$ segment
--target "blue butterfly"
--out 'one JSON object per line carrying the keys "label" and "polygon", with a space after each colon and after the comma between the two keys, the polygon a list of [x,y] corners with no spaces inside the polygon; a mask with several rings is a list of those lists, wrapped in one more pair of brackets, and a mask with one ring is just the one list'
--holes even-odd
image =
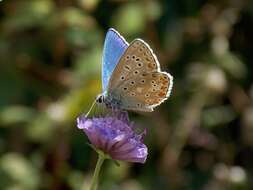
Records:
{"label": "blue butterfly", "polygon": [[140,39],[136,39],[129,44],[127,42],[115,29],[110,28],[107,33],[105,38],[102,62],[102,86],[103,90],[102,94],[98,95],[96,99],[96,103],[103,103],[108,107],[123,110],[129,110],[149,112],[154,110],[152,109],[159,105],[170,96],[173,83],[173,77],[168,73],[160,71],[160,65],[154,53],[147,43]]}

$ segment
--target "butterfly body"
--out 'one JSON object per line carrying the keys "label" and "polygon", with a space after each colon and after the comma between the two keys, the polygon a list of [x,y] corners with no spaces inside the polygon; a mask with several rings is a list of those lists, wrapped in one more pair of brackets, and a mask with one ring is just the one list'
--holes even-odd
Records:
{"label": "butterfly body", "polygon": [[105,104],[107,108],[116,109],[125,109],[122,106],[122,104],[120,100],[120,97],[115,97],[111,94],[107,94],[103,93],[99,95],[98,95],[96,99],[96,102],[100,104]]}
{"label": "butterfly body", "polygon": [[97,102],[104,103],[107,107],[112,108],[126,110],[142,111],[149,112],[154,110],[152,109],[160,104],[169,97],[171,91],[173,78],[169,73],[161,72],[159,63],[155,55],[149,46],[142,39],[136,39],[132,42],[129,45],[120,34],[113,29],[109,29],[106,36],[103,60],[102,76],[103,86],[103,93],[97,97]]}

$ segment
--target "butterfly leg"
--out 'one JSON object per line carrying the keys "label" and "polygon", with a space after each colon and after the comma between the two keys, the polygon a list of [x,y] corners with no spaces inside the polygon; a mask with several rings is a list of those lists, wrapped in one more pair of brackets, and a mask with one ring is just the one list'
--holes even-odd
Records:
{"label": "butterfly leg", "polygon": [[107,108],[114,110],[116,109],[120,109],[121,107],[121,101],[116,98],[115,99],[112,95],[108,95],[104,97],[104,104],[105,104]]}

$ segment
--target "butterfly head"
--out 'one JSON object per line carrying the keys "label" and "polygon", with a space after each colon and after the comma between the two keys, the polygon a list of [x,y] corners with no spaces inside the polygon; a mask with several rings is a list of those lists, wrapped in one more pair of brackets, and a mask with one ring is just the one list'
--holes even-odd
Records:
{"label": "butterfly head", "polygon": [[96,102],[99,104],[100,104],[104,103],[105,99],[103,94],[99,94],[96,98]]}

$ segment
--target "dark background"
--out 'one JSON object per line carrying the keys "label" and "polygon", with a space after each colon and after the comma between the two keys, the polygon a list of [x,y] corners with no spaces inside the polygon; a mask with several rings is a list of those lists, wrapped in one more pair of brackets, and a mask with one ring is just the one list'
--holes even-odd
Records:
{"label": "dark background", "polygon": [[148,0],[125,1],[121,0],[1,0],[0,5],[0,189],[15,190],[32,190],[37,189],[58,190],[88,190],[89,184],[97,157],[94,151],[86,145],[87,138],[76,126],[76,116],[86,112],[97,94],[101,92],[101,60],[104,37],[108,27],[115,27],[129,42],[138,37],[144,39],[152,48],[160,61],[162,70],[169,72],[174,76],[174,85],[171,97],[151,114],[131,113],[130,118],[148,131],[145,142],[149,148],[148,160],[144,165],[140,164],[121,163],[120,168],[108,160],[102,169],[100,190],[156,190],[160,189],[215,190],[245,190],[253,188],[253,108],[252,104],[253,96],[252,73],[253,55],[253,3],[249,0],[183,0],[152,1]]}

